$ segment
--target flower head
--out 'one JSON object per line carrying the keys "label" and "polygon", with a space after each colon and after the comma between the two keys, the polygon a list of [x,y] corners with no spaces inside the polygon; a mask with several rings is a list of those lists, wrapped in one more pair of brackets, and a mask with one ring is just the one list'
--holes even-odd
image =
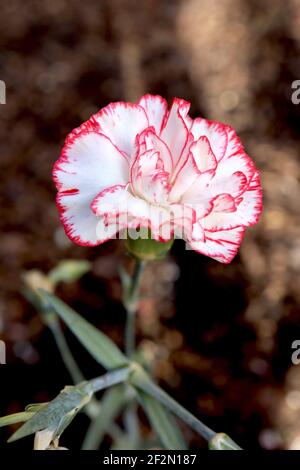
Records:
{"label": "flower head", "polygon": [[144,227],[150,229],[153,238],[160,241],[168,241],[176,236],[185,239],[191,248],[224,263],[229,263],[235,255],[242,240],[246,227],[256,223],[262,210],[262,195],[258,172],[233,129],[221,123],[200,118],[192,119],[188,116],[189,103],[181,99],[175,98],[169,111],[166,101],[160,96],[145,95],[135,104],[119,102],[108,105],[72,132],[67,138],[60,157],[54,166],[53,175],[58,190],[57,203],[66,232],[70,239],[81,245],[98,245],[115,236],[120,230]]}

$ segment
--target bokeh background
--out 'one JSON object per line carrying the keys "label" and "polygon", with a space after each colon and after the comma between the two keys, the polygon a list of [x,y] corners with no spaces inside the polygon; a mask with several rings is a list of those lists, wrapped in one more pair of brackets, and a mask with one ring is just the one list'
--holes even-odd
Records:
{"label": "bokeh background", "polygon": [[[0,77],[7,85],[7,103],[0,106],[1,217],[0,254],[0,337],[7,342],[7,365],[0,366],[0,415],[21,410],[28,403],[50,400],[71,379],[61,361],[52,337],[38,314],[22,295],[21,273],[32,268],[46,272],[64,258],[79,258],[92,260],[92,271],[72,285],[61,285],[58,294],[88,319],[108,334],[121,346],[125,314],[120,302],[119,262],[127,258],[121,243],[113,241],[94,249],[74,246],[65,238],[54,202],[55,193],[50,173],[67,133],[111,101],[136,99],[145,92],[161,94],[169,100],[175,95],[191,101],[193,117],[200,115],[233,125],[261,171],[264,194],[264,214],[259,224],[248,231],[240,253],[228,267],[185,249],[184,244],[177,240],[168,259],[148,266],[143,285],[144,296],[138,318],[138,335],[149,355],[157,380],[176,398],[215,430],[228,432],[244,449],[300,449],[300,367],[291,363],[291,343],[300,337],[300,195],[299,128],[300,107],[291,102],[292,81],[300,78],[300,0],[84,0],[10,0],[1,3],[0,36]],[[62,444],[72,448],[80,445],[88,419],[80,415],[62,438]],[[67,331],[66,333],[78,361],[88,378],[99,374],[99,369]],[[202,447],[206,444],[187,428],[182,427],[191,446]],[[32,443],[30,438],[12,445],[16,447],[30,447]],[[1,429],[1,447],[12,430]]]}

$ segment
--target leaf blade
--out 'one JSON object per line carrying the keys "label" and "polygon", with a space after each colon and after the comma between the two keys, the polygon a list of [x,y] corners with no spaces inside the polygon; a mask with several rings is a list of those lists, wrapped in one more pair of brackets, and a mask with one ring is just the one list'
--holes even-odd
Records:
{"label": "leaf blade", "polygon": [[82,446],[82,450],[96,450],[98,449],[103,438],[113,421],[118,416],[126,402],[126,396],[124,386],[120,385],[117,385],[107,391],[104,395],[101,401],[101,409],[98,416],[92,421],[86,435]]}
{"label": "leaf blade", "polygon": [[129,361],[126,357],[110,339],[63,302],[54,295],[43,290],[39,289],[40,294],[42,295],[45,301],[60,317],[66,324],[81,343],[87,350],[95,360],[108,370],[121,367],[127,365]]}
{"label": "leaf blade", "polygon": [[27,421],[28,420],[36,413],[33,412],[25,411],[23,412],[16,413],[6,416],[0,417],[0,427],[8,426],[9,425]]}
{"label": "leaf blade", "polygon": [[148,417],[152,427],[156,432],[164,447],[168,450],[186,450],[187,446],[180,430],[174,418],[163,405],[146,393],[138,390],[138,398]]}

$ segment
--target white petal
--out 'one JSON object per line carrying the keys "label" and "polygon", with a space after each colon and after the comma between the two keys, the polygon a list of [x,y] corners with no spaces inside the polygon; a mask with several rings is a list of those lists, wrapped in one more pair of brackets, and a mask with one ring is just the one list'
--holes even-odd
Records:
{"label": "white petal", "polygon": [[[89,201],[81,197],[80,194],[74,194],[66,195],[58,193],[57,200],[57,204],[59,208],[62,222],[67,235],[74,242],[80,245],[87,246],[92,246],[97,245],[111,238],[111,234],[109,233],[101,234],[98,229],[98,224],[101,223],[100,219],[94,214],[89,206]],[[116,233],[114,230],[112,234]]]}
{"label": "white petal", "polygon": [[218,164],[216,171],[215,183],[217,184],[218,181],[225,180],[231,177],[233,174],[242,172],[245,176],[249,183],[252,179],[255,171],[255,167],[253,162],[248,155],[242,152],[227,158],[227,157],[221,160]]}
{"label": "white petal", "polygon": [[166,202],[169,190],[168,179],[168,173],[165,172],[162,166],[163,164],[160,157],[160,154],[154,150],[148,150],[135,158],[134,162],[131,168],[131,186],[134,194],[145,199],[150,203],[157,204]]}
{"label": "white petal", "polygon": [[62,151],[61,156],[54,166],[53,175],[59,190],[64,191],[72,189],[78,189],[82,194],[95,196],[100,190],[118,183],[127,183],[129,179],[129,166],[127,161],[123,154],[116,148],[106,136],[93,131],[87,131],[77,135],[72,141],[68,140]]}
{"label": "white petal", "polygon": [[199,171],[195,163],[195,160],[190,152],[190,148],[193,141],[193,137],[192,134],[188,134],[187,141],[182,153],[176,169],[173,174],[171,181],[172,188],[170,192],[169,199],[172,202],[178,202],[183,194],[191,187],[196,179],[199,175]]}
{"label": "white petal", "polygon": [[192,235],[191,233],[192,240],[197,242],[202,241],[203,243],[205,239],[205,235],[204,230],[200,222],[198,221],[193,224]]}
{"label": "white petal", "polygon": [[216,212],[234,212],[236,209],[235,201],[233,197],[229,194],[221,194],[214,198],[212,202],[213,204],[213,210]]}
{"label": "white petal", "polygon": [[155,133],[153,128],[150,127],[140,134],[138,140],[139,152],[143,152],[143,149],[148,150],[152,149],[159,153],[160,159],[162,160],[163,166],[164,171],[171,173],[173,166],[173,162],[171,153],[168,147],[165,142],[158,137]]}
{"label": "white petal", "polygon": [[141,198],[134,196],[127,190],[127,186],[120,185],[116,185],[101,192],[96,196],[91,205],[92,208],[95,214],[105,216],[114,216],[119,217],[120,214],[129,214],[135,217],[142,217],[148,213],[148,208],[149,204]]}
{"label": "white petal", "polygon": [[193,241],[189,242],[190,247],[196,251],[200,253],[210,257],[220,262],[225,263],[230,263],[236,254],[240,245],[242,241],[245,230],[245,227],[237,227],[231,230],[226,230],[215,232],[211,232],[205,231],[205,242],[199,241],[195,242]]}
{"label": "white petal", "polygon": [[217,171],[215,175],[211,180],[208,187],[207,192],[208,197],[214,197],[221,194],[229,194],[233,197],[237,197],[243,193],[244,193],[248,186],[247,179],[245,175],[242,171],[237,171],[231,175],[227,175],[221,176]]}
{"label": "white petal", "polygon": [[190,151],[193,157],[197,167],[200,172],[204,172],[210,170],[215,170],[217,166],[216,158],[213,152],[207,137],[203,136],[196,141],[190,146]]}
{"label": "white petal", "polygon": [[186,115],[188,110],[189,104],[183,100],[175,98],[174,100],[168,116],[163,124],[161,133],[160,138],[166,143],[169,148],[173,158],[173,163],[175,168],[180,159],[184,148],[186,144],[188,136],[188,129],[183,119],[182,115]]}
{"label": "white petal", "polygon": [[[182,197],[183,202],[191,200],[191,195],[193,192],[192,186],[196,191],[196,195],[198,199],[200,192],[204,190],[203,183],[204,180],[210,180],[214,173],[217,163],[216,159],[213,153],[208,139],[204,136],[201,136],[195,143],[190,140],[183,153],[187,155],[183,164],[179,167],[180,163],[185,159],[181,158],[178,168],[179,168],[177,174],[174,179],[172,189],[170,193],[170,201],[177,201]],[[199,175],[208,171],[208,176],[201,177],[201,185],[199,179]],[[197,179],[199,182],[198,186],[193,186]],[[186,192],[189,196],[184,196]],[[202,198],[204,198],[205,194],[202,194]]]}
{"label": "white petal", "polygon": [[234,129],[230,126],[226,125],[225,128],[226,128],[227,136],[227,144],[226,151],[224,157],[227,158],[235,154],[240,153],[244,153],[244,149],[242,144]]}
{"label": "white petal", "polygon": [[130,103],[116,102],[117,103],[112,103],[101,110],[92,117],[99,125],[102,132],[109,137],[114,144],[122,151],[131,156],[134,150],[136,136],[143,130],[149,126],[148,119],[145,110],[139,105]]}
{"label": "white petal", "polygon": [[251,226],[258,222],[262,209],[262,198],[261,187],[256,187],[258,188],[251,189],[245,192],[242,196],[235,199],[236,210],[232,212],[221,212],[213,210],[210,214],[201,221],[205,229],[214,230],[229,229],[240,225],[247,226]]}
{"label": "white petal", "polygon": [[120,229],[127,227],[132,227],[141,226],[150,228],[153,234],[159,234],[159,227],[170,219],[169,211],[161,207],[152,205],[140,197],[132,195],[126,186],[115,186],[101,192],[94,200],[92,204],[92,209],[97,215],[105,216],[108,224],[120,225]]}
{"label": "white petal", "polygon": [[167,203],[167,196],[170,190],[169,179],[169,173],[166,168],[171,169],[172,163],[170,152],[162,140],[156,136],[153,127],[149,127],[138,136],[136,146],[136,153],[131,168],[131,186],[134,193],[139,196],[145,199],[151,204],[163,204]]}
{"label": "white petal", "polygon": [[213,152],[216,157],[218,161],[223,158],[226,152],[228,139],[227,130],[227,126],[219,122],[211,121],[201,118],[196,118],[193,122],[192,126],[190,130],[192,133],[196,142],[201,136],[206,136],[209,142]]}
{"label": "white petal", "polygon": [[216,173],[212,170],[199,174],[199,172],[189,186],[185,187],[185,191],[180,200],[184,203],[188,203],[193,204],[200,203],[208,199],[212,199],[213,195],[209,194],[208,189],[211,182],[215,174]]}
{"label": "white petal", "polygon": [[153,95],[147,94],[142,97],[138,102],[139,105],[143,107],[146,112],[150,126],[154,126],[155,130],[158,135],[160,134],[162,124],[168,108],[167,103],[165,99],[158,95]]}
{"label": "white petal", "polygon": [[80,244],[94,245],[101,242],[96,233],[96,227],[98,220],[90,208],[90,204],[97,194],[106,187],[116,184],[126,184],[129,179],[129,166],[125,157],[104,135],[85,129],[68,139],[59,159],[54,166],[53,176],[59,191],[57,198],[59,208],[66,232],[73,241]]}

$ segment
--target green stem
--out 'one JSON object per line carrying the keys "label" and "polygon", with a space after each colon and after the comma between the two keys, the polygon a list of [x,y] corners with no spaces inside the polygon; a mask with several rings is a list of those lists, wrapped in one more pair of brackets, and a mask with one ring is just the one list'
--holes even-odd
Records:
{"label": "green stem", "polygon": [[125,333],[125,350],[126,354],[130,359],[133,355],[135,350],[135,319],[138,303],[138,296],[141,282],[141,278],[145,264],[145,262],[137,259],[135,261],[135,267],[130,286],[125,296],[125,307],[127,311],[127,317]]}
{"label": "green stem", "polygon": [[117,384],[125,382],[128,378],[131,371],[131,367],[126,367],[119,369],[109,372],[102,376],[88,381],[88,385],[92,388],[93,392],[97,392]]}
{"label": "green stem", "polygon": [[126,402],[127,398],[122,385],[117,385],[106,391],[101,400],[101,406],[98,415],[91,422],[84,439],[82,446],[82,450],[98,450],[105,434],[107,433],[108,427],[114,443],[123,437],[123,433],[116,423],[114,423],[115,418],[119,415],[122,408]]}
{"label": "green stem", "polygon": [[57,345],[61,355],[63,361],[69,373],[72,378],[74,384],[81,382],[85,380],[83,375],[80,370],[70,350],[67,343],[58,320],[57,320],[56,313],[51,322],[49,322],[49,326],[55,339]]}
{"label": "green stem", "polygon": [[[82,373],[76,362],[68,345],[65,337],[56,314],[55,312],[51,312],[51,314],[47,313],[47,324],[50,329],[52,333],[56,343],[64,364],[68,371],[75,385],[85,380],[85,378]],[[85,408],[86,413],[92,420],[96,414],[97,415],[99,407],[98,400],[95,398],[93,396],[91,400]]]}
{"label": "green stem", "polygon": [[135,312],[134,312],[127,310],[127,316],[125,334],[125,350],[126,354],[128,357],[132,357],[135,347]]}
{"label": "green stem", "polygon": [[134,448],[136,448],[138,445],[140,438],[139,423],[137,411],[138,411],[138,405],[135,399],[129,403],[125,411],[124,417],[124,421],[125,427],[129,435]]}
{"label": "green stem", "polygon": [[165,392],[150,379],[145,372],[141,370],[137,370],[132,376],[131,382],[138,388],[154,398],[161,403],[168,409],[185,422],[198,433],[208,441],[209,441],[217,434],[194,416],[192,414]]}
{"label": "green stem", "polygon": [[[124,293],[124,305],[127,312],[127,316],[125,330],[125,353],[130,359],[134,355],[135,349],[135,326],[136,314],[138,306],[139,294],[141,279],[145,264],[145,262],[136,258],[135,259],[135,266],[132,278],[129,286]],[[137,411],[137,406],[134,400],[128,406],[125,412],[124,419],[125,417],[125,426],[134,446],[135,447],[139,440],[139,427]]]}

